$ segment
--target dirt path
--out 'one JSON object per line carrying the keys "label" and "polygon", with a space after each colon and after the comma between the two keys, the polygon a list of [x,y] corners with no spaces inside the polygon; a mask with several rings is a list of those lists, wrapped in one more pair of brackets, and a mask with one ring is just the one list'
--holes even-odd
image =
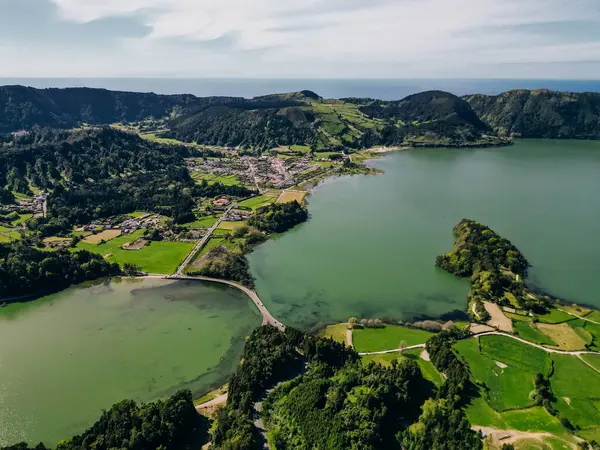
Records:
{"label": "dirt path", "polygon": [[595,321],[587,318],[583,316],[580,316],[571,312],[558,308],[557,309],[570,315],[578,318],[582,320],[590,322],[595,324],[600,325],[600,322]]}
{"label": "dirt path", "polygon": [[[387,354],[397,352],[399,353],[400,351],[397,347],[396,349],[379,351],[373,352],[360,352],[359,355],[363,356],[368,355],[372,355]],[[412,346],[404,347],[403,350],[408,350],[420,348],[425,348],[427,344],[418,344]]]}
{"label": "dirt path", "polygon": [[500,307],[495,303],[487,302],[483,302],[486,310],[491,317],[487,324],[506,332],[512,332],[513,330],[512,321],[506,317]]}
{"label": "dirt path", "polygon": [[[564,354],[569,355],[578,356],[585,354],[595,354],[600,355],[600,352],[594,351],[568,351],[549,348],[536,344],[514,335],[498,331],[482,331],[484,332],[475,333],[469,338],[475,338],[483,336],[494,335],[503,336],[514,339],[523,343],[540,349],[550,353]],[[393,353],[400,351],[397,349],[388,350],[373,352],[362,352],[358,355],[372,355]],[[412,346],[404,348],[404,350],[408,350],[418,348],[424,348],[426,344],[420,344]],[[582,359],[588,366],[589,364]],[[599,371],[595,367],[594,370]]]}
{"label": "dirt path", "polygon": [[353,336],[352,329],[347,329],[346,332],[346,346],[351,347],[349,348],[354,348],[353,345]]}
{"label": "dirt path", "polygon": [[[503,430],[490,427],[474,426],[471,428],[476,431],[481,431],[489,442],[494,446],[499,448],[505,444],[513,444],[525,439],[543,442],[544,438],[550,438],[561,439],[556,436],[547,432],[527,432],[515,430]],[[576,445],[570,442],[564,441],[563,442],[575,449]]]}
{"label": "dirt path", "polygon": [[592,351],[571,351],[559,350],[546,347],[536,344],[514,335],[496,331],[491,332],[485,332],[473,335],[472,337],[492,335],[498,335],[508,337],[519,341],[526,344],[543,350],[549,353],[567,354],[577,356],[584,354],[600,354],[600,352]]}
{"label": "dirt path", "polygon": [[578,358],[585,364],[595,371],[599,373],[600,373],[600,370],[599,370],[591,364],[586,361],[586,360],[581,357],[581,355],[577,355]]}
{"label": "dirt path", "polygon": [[479,314],[477,313],[476,308],[476,304],[474,301],[471,307],[471,310],[476,318],[478,319],[476,320],[481,320],[481,318]]}
{"label": "dirt path", "polygon": [[213,399],[211,400],[195,406],[195,408],[199,413],[203,410],[215,407],[226,403],[228,396],[227,392],[223,394],[219,395]]}

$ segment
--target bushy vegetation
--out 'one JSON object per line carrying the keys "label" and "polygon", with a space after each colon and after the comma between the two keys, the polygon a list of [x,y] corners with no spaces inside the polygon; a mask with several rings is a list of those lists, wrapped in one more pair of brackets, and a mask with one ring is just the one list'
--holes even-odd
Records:
{"label": "bushy vegetation", "polygon": [[249,225],[267,233],[282,233],[307,220],[308,216],[307,210],[300,205],[295,199],[294,201],[286,203],[274,203],[264,207],[259,208],[256,213],[248,221]]}
{"label": "bushy vegetation", "polygon": [[481,321],[489,317],[483,306],[483,301],[489,301],[508,306],[514,306],[507,296],[509,295],[523,310],[530,310],[539,314],[546,313],[551,302],[549,297],[533,297],[528,293],[525,283],[529,263],[516,247],[508,240],[500,236],[486,226],[472,220],[464,219],[454,227],[455,242],[452,251],[436,258],[436,265],[458,277],[471,277],[472,286],[468,296],[470,300],[475,303],[476,310],[480,315]]}
{"label": "bushy vegetation", "polygon": [[85,251],[70,252],[66,250],[51,252],[42,251],[21,243],[14,243],[9,245],[0,244],[0,296],[5,297],[34,295],[56,291],[77,283],[102,277],[119,274],[120,270],[117,264],[107,262],[99,255]]}
{"label": "bushy vegetation", "polygon": [[472,220],[464,219],[454,227],[455,243],[453,250],[449,253],[437,257],[436,264],[443,269],[459,277],[468,277],[483,271],[493,272],[503,268],[523,277],[525,276],[529,265],[528,261],[510,241],[498,235],[488,227]]}
{"label": "bushy vegetation", "polygon": [[[191,391],[180,391],[167,400],[138,405],[133,400],[125,400],[116,404],[110,409],[104,412],[98,421],[86,431],[80,435],[64,440],[57,445],[56,450],[77,450],[90,449],[103,450],[120,449],[124,450],[147,449],[182,450],[199,448],[207,438],[208,426],[208,421],[196,413],[192,398]],[[29,450],[28,444],[22,443],[1,450]],[[47,450],[42,443],[31,450]]]}
{"label": "bushy vegetation", "polygon": [[211,249],[205,257],[206,259],[200,267],[196,270],[188,273],[192,276],[203,276],[239,282],[249,287],[253,287],[253,279],[250,273],[248,262],[244,255],[238,252],[229,250],[220,245]]}

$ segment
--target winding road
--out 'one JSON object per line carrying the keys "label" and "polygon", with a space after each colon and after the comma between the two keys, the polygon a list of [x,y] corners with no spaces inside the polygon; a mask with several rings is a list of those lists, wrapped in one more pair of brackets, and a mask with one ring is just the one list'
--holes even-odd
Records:
{"label": "winding road", "polygon": [[200,276],[193,276],[174,274],[176,275],[164,275],[164,279],[187,280],[192,280],[224,284],[235,288],[246,294],[253,302],[263,317],[262,325],[270,325],[275,327],[282,331],[285,331],[285,326],[273,316],[262,302],[256,292],[236,282],[226,280]]}

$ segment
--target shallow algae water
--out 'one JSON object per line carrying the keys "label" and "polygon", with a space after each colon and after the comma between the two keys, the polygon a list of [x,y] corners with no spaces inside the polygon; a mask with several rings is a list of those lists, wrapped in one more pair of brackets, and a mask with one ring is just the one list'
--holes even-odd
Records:
{"label": "shallow algae water", "polygon": [[184,387],[198,393],[224,382],[234,370],[242,351],[244,339],[261,321],[260,316],[244,294],[234,289],[206,283],[152,279],[138,280],[124,279],[75,287],[30,303],[15,304],[0,308],[0,446],[22,441],[35,442],[44,441],[48,446],[82,431],[98,418],[103,410],[126,398],[142,401],[150,401],[169,395]]}
{"label": "shallow algae water", "polygon": [[307,327],[325,322],[345,320],[350,316],[410,319],[426,316],[438,316],[465,308],[469,281],[459,280],[434,267],[435,257],[453,247],[452,227],[463,218],[478,220],[512,241],[531,262],[529,282],[559,297],[600,307],[597,285],[600,268],[600,142],[586,141],[519,140],[511,147],[487,149],[425,149],[392,153],[370,163],[386,173],[379,175],[346,176],[327,180],[315,188],[309,198],[310,220],[291,231],[258,247],[249,257],[259,295],[272,313],[286,324]]}

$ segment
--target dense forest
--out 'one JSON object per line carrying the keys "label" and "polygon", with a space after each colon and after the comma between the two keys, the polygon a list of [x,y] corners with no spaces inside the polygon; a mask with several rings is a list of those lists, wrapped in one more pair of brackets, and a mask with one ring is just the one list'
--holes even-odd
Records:
{"label": "dense forest", "polygon": [[472,220],[464,219],[454,227],[455,243],[452,251],[444,255],[438,256],[435,264],[459,277],[467,277],[481,271],[491,271],[503,268],[525,278],[529,263],[516,247],[508,240],[498,235],[488,227]]}
{"label": "dense forest", "polygon": [[[266,436],[255,426],[256,402],[262,402],[261,416],[270,439],[277,449],[298,449],[317,448],[340,449],[409,449],[413,450],[446,449],[481,449],[482,445],[478,435],[472,431],[459,402],[454,399],[464,391],[465,377],[469,377],[468,367],[460,365],[450,345],[435,343],[431,348],[440,366],[448,372],[450,387],[437,390],[434,385],[424,379],[417,364],[410,359],[387,367],[372,363],[365,366],[354,351],[332,340],[305,335],[293,328],[282,332],[270,327],[262,327],[254,332],[247,342],[240,366],[232,378],[227,406],[219,414],[213,442],[216,448],[241,450],[259,448]],[[265,397],[266,390],[275,385],[279,386],[273,392]],[[451,342],[453,334],[442,341]]]}
{"label": "dense forest", "polygon": [[0,244],[0,297],[27,296],[56,291],[77,283],[102,277],[120,274],[120,267],[116,264],[107,262],[99,255],[85,251],[72,252],[65,250],[50,252],[39,250],[22,243],[14,243],[10,244]]}
{"label": "dense forest", "polygon": [[190,155],[191,150],[183,146],[165,146],[146,141],[133,134],[106,128],[71,132],[39,131],[15,138],[0,148],[0,184],[6,189],[30,195],[33,188],[50,191],[48,198],[48,220],[39,219],[29,227],[47,235],[56,234],[70,229],[75,224],[84,224],[95,219],[140,210],[156,212],[173,218],[176,223],[184,223],[194,219],[192,210],[196,205],[196,198],[204,196],[215,197],[223,194],[244,197],[254,192],[242,186],[225,186],[221,184],[195,183],[190,176],[183,158]]}
{"label": "dense forest", "polygon": [[489,96],[477,94],[464,97],[469,103],[477,115],[501,136],[516,136],[526,138],[591,139],[600,139],[600,93],[580,93],[556,92],[545,90],[514,90],[495,96]]}
{"label": "dense forest", "polygon": [[484,145],[503,145],[503,141],[493,136],[494,132],[480,120],[467,102],[449,93],[438,91],[430,91],[412,95],[398,101],[372,101],[359,107],[360,111],[371,117],[385,120],[385,125],[379,134],[379,143],[386,145],[410,144],[415,146],[424,145],[430,145],[436,142],[456,146],[473,144]]}
{"label": "dense forest", "polygon": [[251,217],[248,221],[248,225],[266,233],[282,233],[307,220],[308,216],[308,211],[295,200],[287,203],[274,203],[259,209],[256,214]]}
{"label": "dense forest", "polygon": [[[91,427],[80,435],[64,440],[57,445],[56,450],[110,450],[114,449],[129,450],[148,450],[152,449],[173,450],[195,450],[201,448],[202,444],[207,440],[209,423],[206,419],[196,413],[192,399],[191,391],[180,391],[168,399],[146,404],[137,405],[133,400],[124,400],[103,413],[99,420]],[[3,450],[48,450],[43,444],[31,447],[24,443],[0,449]]]}
{"label": "dense forest", "polygon": [[510,293],[522,308],[542,314],[547,308],[551,299],[545,296],[535,297],[528,296],[525,284],[529,263],[517,248],[508,240],[498,235],[488,227],[472,220],[464,219],[454,227],[455,242],[452,251],[436,258],[436,265],[458,277],[470,277],[472,285],[469,295],[469,299],[474,302],[481,319],[489,317],[481,302],[488,301],[510,306],[510,302],[506,297],[506,293]]}

